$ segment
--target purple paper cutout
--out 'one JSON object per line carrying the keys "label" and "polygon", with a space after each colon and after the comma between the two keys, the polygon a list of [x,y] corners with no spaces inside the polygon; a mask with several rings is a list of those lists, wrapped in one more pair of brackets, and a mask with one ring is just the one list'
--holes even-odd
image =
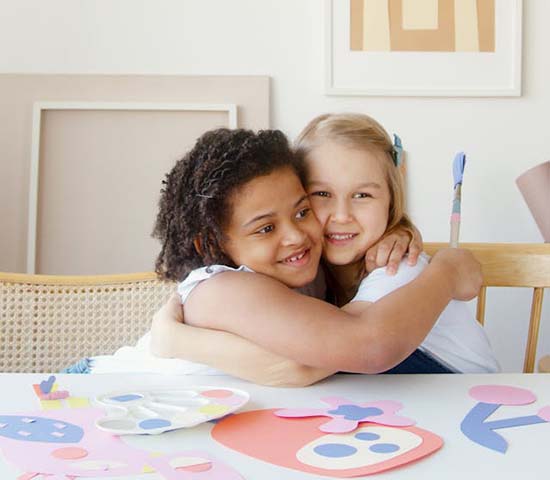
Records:
{"label": "purple paper cutout", "polygon": [[384,401],[368,402],[359,404],[347,399],[340,397],[325,397],[320,400],[328,404],[330,408],[306,408],[284,409],[274,411],[275,415],[286,418],[293,418],[325,416],[331,419],[318,428],[325,433],[347,433],[356,429],[360,422],[370,422],[384,425],[401,427],[402,426],[410,426],[415,424],[414,420],[394,414],[404,406],[399,402],[386,400]]}
{"label": "purple paper cutout", "polygon": [[489,421],[489,417],[502,406],[513,405],[526,405],[535,401],[536,397],[532,392],[526,389],[516,387],[493,385],[482,385],[472,388],[469,392],[474,399],[487,401],[480,401],[470,410],[461,423],[461,430],[467,438],[478,444],[504,454],[508,448],[508,444],[504,437],[493,430],[550,422],[550,406],[543,407],[537,414],[519,417]]}

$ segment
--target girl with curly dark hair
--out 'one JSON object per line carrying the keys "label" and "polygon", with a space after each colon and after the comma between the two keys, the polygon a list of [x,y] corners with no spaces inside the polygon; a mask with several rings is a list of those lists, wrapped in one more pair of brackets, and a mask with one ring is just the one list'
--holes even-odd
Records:
{"label": "girl with curly dark hair", "polygon": [[[191,325],[218,330],[245,346],[237,371],[239,376],[255,380],[253,371],[270,370],[272,379],[258,378],[262,383],[303,383],[299,375],[284,381],[289,368],[303,372],[308,384],[337,370],[372,373],[386,370],[405,358],[417,347],[451,298],[470,298],[476,293],[480,277],[478,264],[463,251],[441,252],[416,280],[381,300],[359,315],[352,315],[319,299],[299,293],[294,288],[307,286],[317,277],[321,248],[321,226],[311,211],[309,200],[301,181],[301,163],[280,131],[219,130],[208,132],[199,139],[194,147],[168,174],[162,194],[154,234],[163,244],[155,266],[160,277],[180,281],[178,288],[179,298],[168,304],[168,309],[185,303],[185,321]],[[161,356],[185,357],[180,348],[178,328],[186,326],[157,315],[154,320],[152,340],[145,336],[140,346]],[[217,353],[217,366],[232,374],[234,356],[222,348]],[[243,370],[248,358],[252,367],[249,375]]]}

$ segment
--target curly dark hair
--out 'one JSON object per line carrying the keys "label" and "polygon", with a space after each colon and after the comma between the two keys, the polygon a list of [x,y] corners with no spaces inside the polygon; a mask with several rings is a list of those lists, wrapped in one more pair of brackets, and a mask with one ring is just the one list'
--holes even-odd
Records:
{"label": "curly dark hair", "polygon": [[[237,266],[223,251],[224,231],[231,217],[230,196],[240,187],[256,177],[267,175],[281,168],[291,168],[303,180],[303,164],[292,151],[284,134],[277,130],[264,130],[256,133],[250,130],[222,128],[210,131],[202,135],[191,150],[176,163],[163,182],[157,217],[152,236],[162,241],[162,248],[156,260],[155,269],[159,278],[180,281],[193,269],[214,264]],[[199,248],[195,248],[195,239]]]}

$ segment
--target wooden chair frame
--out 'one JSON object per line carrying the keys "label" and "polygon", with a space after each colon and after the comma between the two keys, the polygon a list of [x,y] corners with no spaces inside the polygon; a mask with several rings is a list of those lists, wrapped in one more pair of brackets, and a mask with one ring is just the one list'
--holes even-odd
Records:
{"label": "wooden chair frame", "polygon": [[[483,325],[485,318],[486,296],[487,287],[524,287],[533,289],[530,318],[523,370],[526,373],[532,373],[534,369],[542,308],[544,288],[550,288],[550,244],[488,243],[462,243],[459,247],[469,249],[481,264],[484,278],[482,288],[478,297],[477,306],[477,320]],[[447,243],[426,243],[424,247],[426,252],[431,255],[441,248],[449,247]]]}

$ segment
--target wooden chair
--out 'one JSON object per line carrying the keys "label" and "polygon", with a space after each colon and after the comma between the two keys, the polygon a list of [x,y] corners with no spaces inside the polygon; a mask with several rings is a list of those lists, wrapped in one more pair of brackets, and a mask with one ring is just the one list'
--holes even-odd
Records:
{"label": "wooden chair", "polygon": [[[541,315],[544,289],[550,287],[550,244],[476,243],[464,243],[459,246],[471,250],[477,260],[481,263],[484,279],[477,303],[477,320],[482,324],[484,324],[487,287],[521,287],[532,288],[533,292],[527,342],[524,359],[524,373],[532,373],[534,368]],[[441,248],[447,247],[449,244],[439,243],[425,243],[425,251],[431,255]]]}
{"label": "wooden chair", "polygon": [[174,290],[175,284],[158,281],[153,272],[122,275],[88,276],[59,276],[0,273],[0,372],[56,372],[86,356],[112,353],[121,346],[133,343],[148,330],[153,315]]}

